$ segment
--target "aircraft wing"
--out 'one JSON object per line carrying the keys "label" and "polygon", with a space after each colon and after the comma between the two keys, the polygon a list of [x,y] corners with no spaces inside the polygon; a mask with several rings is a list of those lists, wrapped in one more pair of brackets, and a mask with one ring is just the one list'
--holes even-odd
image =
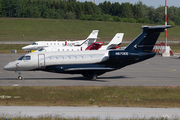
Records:
{"label": "aircraft wing", "polygon": [[67,71],[83,71],[81,70],[85,71],[83,70],[87,71],[92,70],[92,71],[96,70],[97,72],[97,70],[101,70],[105,71],[114,70],[114,68],[100,67],[97,68],[97,67],[92,68],[92,67],[88,68],[69,68],[64,70]]}

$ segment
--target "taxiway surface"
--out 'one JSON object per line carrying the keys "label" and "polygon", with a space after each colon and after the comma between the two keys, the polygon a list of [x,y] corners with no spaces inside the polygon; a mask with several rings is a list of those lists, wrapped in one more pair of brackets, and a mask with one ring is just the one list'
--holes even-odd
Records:
{"label": "taxiway surface", "polygon": [[80,75],[61,74],[44,72],[40,71],[23,71],[22,74],[24,76],[25,80],[17,80],[17,78],[18,74],[12,71],[7,71],[3,70],[3,67],[11,61],[13,61],[17,59],[23,55],[24,54],[0,54],[0,86],[180,86],[180,59],[177,57],[170,57],[164,58],[158,55],[153,58],[147,60],[133,65],[128,66],[119,70],[106,73],[98,77],[97,80],[91,81],[93,80],[88,80]]}

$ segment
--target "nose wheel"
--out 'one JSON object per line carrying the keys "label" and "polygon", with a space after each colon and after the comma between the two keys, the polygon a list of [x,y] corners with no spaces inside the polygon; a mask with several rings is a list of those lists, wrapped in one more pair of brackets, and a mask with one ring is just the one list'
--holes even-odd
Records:
{"label": "nose wheel", "polygon": [[23,76],[21,75],[21,71],[17,71],[15,72],[19,74],[19,75],[17,79],[18,80],[24,80]]}
{"label": "nose wheel", "polygon": [[24,80],[23,76],[19,75],[17,79],[20,80]]}

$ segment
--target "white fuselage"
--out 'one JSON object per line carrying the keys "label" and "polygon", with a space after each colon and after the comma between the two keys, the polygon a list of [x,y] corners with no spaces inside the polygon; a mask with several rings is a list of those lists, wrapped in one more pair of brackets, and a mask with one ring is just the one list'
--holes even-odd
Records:
{"label": "white fuselage", "polygon": [[[57,45],[52,46],[44,47],[36,51],[36,52],[38,51],[45,52],[50,51],[48,52],[53,51],[82,51],[86,50],[87,47],[90,46],[89,41],[87,41],[82,44],[84,45],[78,46],[77,43],[75,44],[70,45],[72,46],[66,45],[68,46],[60,46],[56,44]],[[115,47],[121,44],[123,37],[124,33],[117,33],[109,43],[108,45],[104,45],[99,48],[98,50],[106,50],[111,49],[112,46],[116,46]],[[95,42],[92,40],[91,40],[91,41]],[[79,43],[81,43],[80,41]],[[113,49],[115,49],[114,47]]]}
{"label": "white fuselage", "polygon": [[89,40],[88,42],[89,46],[91,43],[96,41],[98,34],[99,30],[93,30],[89,36],[88,35],[87,39],[83,40],[69,41],[39,41],[35,42],[30,45],[28,45],[21,48],[27,51],[36,50],[37,50],[44,47],[48,47],[49,45],[49,47],[60,46],[58,47],[67,46],[80,46],[85,42],[88,40]]}
{"label": "white fuselage", "polygon": [[32,50],[37,50],[44,47],[49,47],[60,46],[58,47],[67,46],[72,46],[82,44],[82,42],[85,40],[81,40],[77,41],[38,41],[26,46],[25,46],[21,48],[27,51]]}
{"label": "white fuselage", "polygon": [[96,63],[104,61],[108,59],[108,54],[109,50],[104,50],[106,51],[91,51],[67,52],[63,51],[65,52],[36,52],[27,54],[23,56],[18,60],[11,62],[4,67],[5,70],[16,71],[26,71],[38,69],[42,69],[46,67],[47,66],[58,65],[75,64],[87,64]]}

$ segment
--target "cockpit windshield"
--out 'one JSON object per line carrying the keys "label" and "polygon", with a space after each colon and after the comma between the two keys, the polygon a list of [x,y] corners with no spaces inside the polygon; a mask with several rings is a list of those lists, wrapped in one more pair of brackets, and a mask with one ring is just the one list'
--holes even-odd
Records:
{"label": "cockpit windshield", "polygon": [[18,60],[22,60],[24,57],[25,56],[21,56]]}
{"label": "cockpit windshield", "polygon": [[37,45],[39,44],[35,42],[30,45]]}
{"label": "cockpit windshield", "polygon": [[37,51],[43,51],[45,49],[43,48],[42,48]]}
{"label": "cockpit windshield", "polygon": [[22,56],[17,60],[30,60],[31,58],[31,56]]}

